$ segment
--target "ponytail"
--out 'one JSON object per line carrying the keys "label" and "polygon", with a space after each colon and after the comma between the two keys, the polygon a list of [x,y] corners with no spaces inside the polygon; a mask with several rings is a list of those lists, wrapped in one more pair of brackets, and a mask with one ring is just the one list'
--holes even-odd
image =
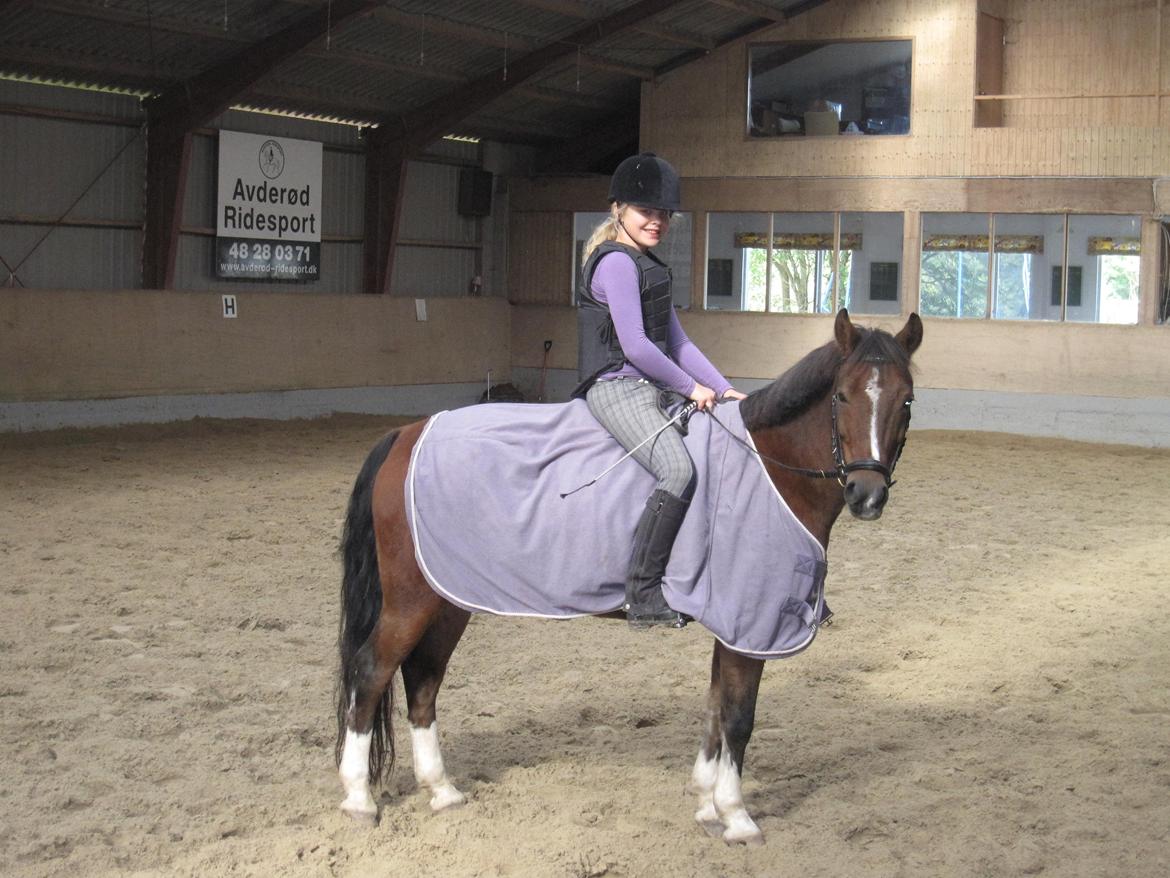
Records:
{"label": "ponytail", "polygon": [[617,239],[619,231],[619,219],[624,207],[620,207],[615,203],[611,208],[610,215],[595,228],[584,247],[581,259],[582,265],[586,262],[594,250],[603,243]]}

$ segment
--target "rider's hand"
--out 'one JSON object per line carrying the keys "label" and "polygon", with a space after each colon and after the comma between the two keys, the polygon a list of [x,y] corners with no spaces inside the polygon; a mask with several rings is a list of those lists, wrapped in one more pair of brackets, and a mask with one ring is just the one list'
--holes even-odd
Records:
{"label": "rider's hand", "polygon": [[722,396],[722,400],[741,400],[746,399],[746,394],[738,391],[733,388],[729,388]]}
{"label": "rider's hand", "polygon": [[714,391],[710,388],[696,382],[694,388],[690,394],[689,399],[697,403],[696,407],[698,411],[713,410],[717,400]]}

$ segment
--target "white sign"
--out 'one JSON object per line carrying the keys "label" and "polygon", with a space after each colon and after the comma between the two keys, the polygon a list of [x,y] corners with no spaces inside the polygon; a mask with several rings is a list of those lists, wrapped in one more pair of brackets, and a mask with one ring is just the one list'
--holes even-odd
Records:
{"label": "white sign", "polygon": [[320,278],[322,144],[315,142],[221,130],[219,140],[216,266],[216,277],[312,282]]}

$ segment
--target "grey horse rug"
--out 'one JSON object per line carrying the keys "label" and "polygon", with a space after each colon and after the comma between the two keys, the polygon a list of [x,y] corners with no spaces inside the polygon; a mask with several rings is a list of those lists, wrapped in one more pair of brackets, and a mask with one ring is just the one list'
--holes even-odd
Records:
{"label": "grey horse rug", "polygon": [[[418,564],[434,590],[457,605],[474,612],[554,618],[606,613],[620,608],[636,524],[656,480],[634,460],[629,458],[593,485],[562,499],[563,495],[602,472],[624,454],[623,448],[597,423],[582,400],[560,405],[495,404],[442,412],[431,417],[414,449],[406,483],[408,515]],[[696,619],[733,651],[760,658],[777,658],[798,652],[812,642],[824,604],[825,551],[792,513],[769,479],[759,458],[701,412],[691,418],[686,444],[696,465],[698,485],[673,551],[662,588],[671,607]],[[716,416],[731,432],[751,444],[735,402],[718,405]]]}

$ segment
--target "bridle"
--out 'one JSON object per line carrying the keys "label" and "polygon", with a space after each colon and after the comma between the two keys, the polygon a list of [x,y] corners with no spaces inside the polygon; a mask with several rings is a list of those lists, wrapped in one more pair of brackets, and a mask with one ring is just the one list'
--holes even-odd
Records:
{"label": "bridle", "polygon": [[[835,474],[840,485],[844,488],[848,476],[851,472],[862,470],[875,471],[882,475],[887,489],[894,485],[893,472],[901,456],[906,440],[905,431],[889,468],[879,460],[871,458],[865,458],[846,463],[844,459],[838,424],[838,406],[839,394],[834,391],[831,401],[832,427],[832,449],[836,470]],[[910,418],[910,401],[905,404],[907,416],[907,426]]]}
{"label": "bridle", "polygon": [[[831,438],[832,452],[835,468],[831,470],[799,467],[784,463],[760,452],[751,444],[737,436],[710,411],[707,412],[732,438],[762,460],[790,472],[806,477],[820,479],[835,479],[844,488],[850,473],[861,470],[867,470],[877,472],[882,475],[887,489],[897,483],[891,478],[905,446],[906,436],[904,432],[892,462],[888,467],[879,460],[871,458],[864,458],[848,462],[844,458],[838,422],[838,407],[839,393],[834,391],[831,398],[831,419],[832,427]],[[905,403],[907,425],[909,421],[911,401]]]}

